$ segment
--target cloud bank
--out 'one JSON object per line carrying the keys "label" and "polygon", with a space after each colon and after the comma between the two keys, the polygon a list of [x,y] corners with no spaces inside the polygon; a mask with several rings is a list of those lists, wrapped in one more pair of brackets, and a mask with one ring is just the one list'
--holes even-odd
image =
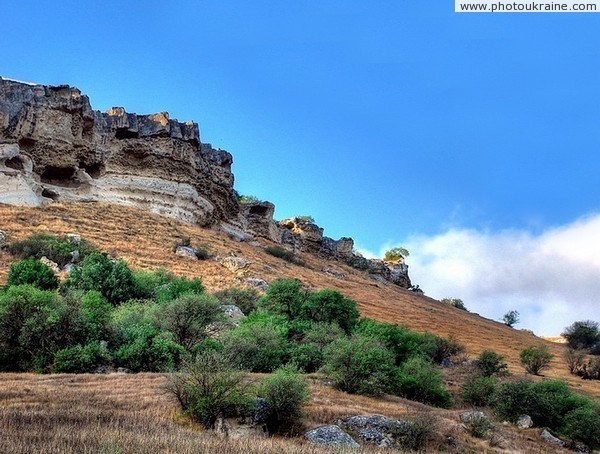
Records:
{"label": "cloud bank", "polygon": [[[419,284],[426,294],[435,298],[452,297],[461,298],[469,310],[498,321],[509,310],[516,309],[520,314],[520,323],[515,327],[530,329],[539,335],[558,335],[574,321],[590,319],[600,321],[600,213],[576,220],[570,224],[549,229],[536,235],[529,232],[512,230],[492,233],[468,229],[452,229],[434,236],[412,236],[402,244],[412,253],[407,261],[413,283]],[[378,256],[393,245],[388,244],[383,247]]]}

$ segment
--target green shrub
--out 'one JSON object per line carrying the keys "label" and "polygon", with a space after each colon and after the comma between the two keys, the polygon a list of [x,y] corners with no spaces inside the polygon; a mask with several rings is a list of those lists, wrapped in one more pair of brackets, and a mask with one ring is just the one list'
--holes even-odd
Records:
{"label": "green shrub", "polygon": [[468,310],[464,304],[463,300],[458,298],[444,298],[439,301],[442,303],[465,311],[469,311]]}
{"label": "green shrub", "polygon": [[180,277],[172,277],[166,284],[162,285],[156,289],[156,293],[155,300],[160,304],[170,301],[183,295],[189,293],[198,294],[202,294],[205,290],[201,280],[202,279],[196,278],[189,279],[184,276]]}
{"label": "green shrub", "polygon": [[265,399],[267,406],[267,414],[266,423],[269,433],[297,434],[301,425],[301,420],[304,416],[303,411],[303,406],[308,402],[309,394],[308,384],[305,378],[299,373],[298,369],[293,366],[288,365],[278,369],[269,377],[266,380],[263,387],[262,394]]}
{"label": "green shrub", "polygon": [[399,424],[395,424],[390,427],[390,431],[395,441],[397,447],[404,451],[420,451],[426,448],[428,442],[432,440],[436,431],[437,419],[431,415],[426,413],[422,413],[411,416]]}
{"label": "green shrub", "polygon": [[314,323],[302,333],[303,337],[300,342],[292,344],[290,350],[291,362],[297,364],[300,369],[308,373],[314,372],[324,365],[324,349],[332,343],[337,338],[344,336],[344,333],[337,323]]}
{"label": "green shrub", "polygon": [[293,279],[278,279],[271,283],[264,296],[258,300],[258,306],[275,314],[279,314],[284,316],[291,320],[297,318],[300,313],[302,304],[306,298],[306,293],[302,290],[301,281]]}
{"label": "green shrub", "polygon": [[503,320],[504,324],[510,327],[512,327],[517,323],[519,322],[519,317],[520,315],[518,311],[514,310],[510,310],[503,316]]}
{"label": "green shrub", "polygon": [[196,345],[207,337],[206,329],[210,325],[218,322],[225,323],[225,319],[224,314],[220,307],[219,301],[213,296],[206,293],[202,294],[186,293],[176,299],[166,302],[158,307],[155,313],[155,324],[163,331],[167,331],[171,333],[175,342],[185,348],[188,352],[193,350]]}
{"label": "green shrub", "polygon": [[492,376],[482,376],[476,375],[469,378],[461,387],[461,398],[468,404],[477,407],[484,407],[490,404],[491,402],[497,387],[497,380]]}
{"label": "green shrub", "polygon": [[37,260],[27,259],[16,262],[10,265],[7,285],[11,286],[28,284],[44,290],[52,290],[58,288],[59,282],[53,271],[45,264]]}
{"label": "green shrub", "polygon": [[495,412],[502,418],[515,423],[520,416],[529,412],[535,405],[535,398],[533,388],[533,384],[530,380],[521,379],[502,384],[493,396],[492,401],[492,406]]}
{"label": "green shrub", "polygon": [[123,260],[113,260],[107,254],[95,252],[86,257],[81,264],[73,267],[68,278],[63,285],[64,289],[78,289],[86,291],[95,290],[100,292],[111,304],[116,305],[128,300],[134,298],[138,295],[138,289],[132,272]]}
{"label": "green shrub", "polygon": [[193,363],[186,366],[182,372],[174,376],[168,386],[169,391],[175,396],[181,406],[183,411],[206,428],[214,428],[217,418],[243,415],[249,413],[252,405],[247,386],[242,372],[232,367],[228,359],[220,353],[212,351],[205,351],[198,355]]}
{"label": "green shrub", "polygon": [[598,322],[590,320],[586,320],[584,321],[577,321],[565,329],[565,330],[561,335],[566,338],[570,347],[574,349],[582,349],[593,350],[596,346],[600,344],[600,330]]}
{"label": "green shrub", "polygon": [[62,267],[71,262],[73,258],[73,252],[77,251],[80,260],[95,250],[89,243],[82,239],[79,244],[75,244],[70,238],[66,236],[58,237],[44,233],[36,233],[21,241],[16,242],[9,244],[9,252],[17,256],[22,259],[32,259],[39,260],[44,256]]}
{"label": "green shrub", "polygon": [[356,307],[356,302],[343,296],[340,292],[333,290],[326,289],[311,293],[304,301],[300,309],[300,317],[314,322],[337,323],[348,334],[352,332],[358,321],[359,317],[359,313]]}
{"label": "green shrub", "polygon": [[406,398],[441,407],[448,407],[453,403],[449,392],[444,388],[441,373],[430,361],[418,356],[409,359],[404,363],[400,367],[396,377],[396,381],[394,385],[395,393]]}
{"label": "green shrub", "polygon": [[237,328],[224,332],[221,337],[225,355],[235,364],[241,368],[253,372],[271,372],[286,363],[289,358],[288,330],[285,317],[259,311],[251,313],[247,318],[243,319]]}
{"label": "green shrub", "polygon": [[96,291],[89,291],[80,296],[79,311],[79,320],[83,333],[83,337],[88,341],[95,341],[106,340],[109,336],[109,326],[113,309],[112,305],[104,298],[100,292]]}
{"label": "green shrub", "polygon": [[222,305],[227,305],[231,304],[237,306],[246,316],[257,309],[257,303],[259,296],[258,291],[253,288],[246,288],[246,289],[236,287],[232,287],[216,292],[214,295]]}
{"label": "green shrub", "polygon": [[163,286],[168,285],[175,277],[172,273],[162,268],[150,271],[144,270],[139,270],[134,272],[134,277],[136,284],[138,298],[147,299],[152,299],[156,298],[158,290]]}
{"label": "green shrub", "polygon": [[439,337],[435,336],[435,349],[432,355],[432,361],[437,364],[441,364],[445,361],[449,361],[456,360],[466,353],[466,347],[457,340],[454,336],[451,335],[447,338]]}
{"label": "green shrub", "polygon": [[504,361],[504,357],[491,350],[484,350],[474,362],[474,365],[480,374],[485,377],[498,376],[503,376],[508,375],[508,366]]}
{"label": "green shrub", "polygon": [[470,418],[465,422],[465,425],[469,434],[477,438],[485,438],[490,431],[494,428],[493,424],[489,421],[485,415],[477,414],[472,414]]}
{"label": "green shrub", "polygon": [[299,266],[303,266],[306,264],[300,259],[298,259],[292,251],[289,251],[280,246],[268,246],[264,248],[265,252],[275,257],[280,258],[288,262],[295,264]]}
{"label": "green shrub", "polygon": [[325,363],[322,370],[334,383],[337,388],[350,393],[377,395],[390,390],[394,372],[394,358],[392,353],[380,342],[374,338],[357,335],[348,338],[342,337],[335,340],[325,349]]}
{"label": "green shrub", "polygon": [[53,359],[55,352],[66,347],[73,342],[76,322],[76,312],[52,291],[44,291],[30,285],[10,286],[0,293],[0,370],[23,371],[29,371],[33,369],[40,371],[46,371]]}
{"label": "green shrub", "polygon": [[576,350],[569,348],[565,351],[564,358],[567,363],[570,374],[579,374],[583,372],[585,366],[585,362],[587,351],[583,350]]}
{"label": "green shrub", "polygon": [[396,262],[409,256],[410,255],[408,250],[402,247],[395,247],[385,252],[384,259],[382,260],[389,262]]}
{"label": "green shrub", "polygon": [[592,449],[596,449],[600,448],[600,410],[591,406],[582,406],[567,413],[564,419],[562,428],[560,432],[570,439],[581,442],[585,444]]}
{"label": "green shrub", "polygon": [[549,351],[547,346],[542,345],[540,346],[531,346],[524,349],[520,354],[520,359],[521,363],[525,368],[527,372],[538,376],[540,372],[550,367],[550,362],[554,356]]}
{"label": "green shrub", "polygon": [[54,355],[54,361],[52,367],[52,371],[56,373],[85,373],[92,372],[99,366],[108,363],[111,358],[108,349],[103,345],[98,342],[93,342],[83,346],[79,344],[73,347],[60,350]]}

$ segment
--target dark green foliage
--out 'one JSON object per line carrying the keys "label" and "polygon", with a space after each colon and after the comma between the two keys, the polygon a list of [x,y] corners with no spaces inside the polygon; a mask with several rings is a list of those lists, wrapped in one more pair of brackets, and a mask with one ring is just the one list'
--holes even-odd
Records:
{"label": "dark green foliage", "polygon": [[462,344],[454,337],[452,335],[447,338],[439,337],[435,336],[435,349],[432,356],[432,361],[437,364],[441,364],[445,361],[450,361],[458,359],[464,354],[466,353],[466,347]]}
{"label": "dark green foliage", "polygon": [[352,332],[358,321],[359,317],[359,313],[356,307],[356,302],[350,299],[345,297],[338,291],[325,289],[311,293],[305,300],[302,305],[300,311],[300,317],[309,320],[316,322],[332,323],[336,322],[348,334]]}
{"label": "dark green foliage", "polygon": [[538,376],[540,372],[550,367],[550,362],[554,356],[549,351],[547,346],[542,345],[540,346],[531,346],[524,349],[520,354],[520,359],[521,363],[525,368],[527,372]]}
{"label": "dark green foliage", "polygon": [[345,334],[337,323],[316,323],[304,332],[303,337],[300,343],[292,344],[290,351],[292,362],[298,365],[300,369],[308,373],[317,371],[324,364],[324,349],[338,337],[341,337]]}
{"label": "dark green foliage", "polygon": [[562,334],[567,340],[570,347],[574,349],[581,349],[594,350],[600,343],[600,330],[598,322],[590,320],[578,321],[566,328]]}
{"label": "dark green foliage", "polygon": [[502,418],[506,419],[514,423],[522,414],[530,414],[527,412],[535,407],[535,397],[533,394],[533,384],[530,380],[521,379],[509,382],[502,384],[493,397],[492,402],[492,406],[497,414]]}
{"label": "dark green foliage", "polygon": [[346,260],[346,264],[354,268],[365,271],[369,269],[370,267],[370,261],[366,258],[362,256],[358,255],[352,255],[351,257]]}
{"label": "dark green foliage", "polygon": [[436,430],[437,420],[432,415],[425,413],[414,415],[408,418],[400,424],[395,424],[390,427],[390,431],[395,441],[397,447],[404,451],[420,451],[424,449],[429,441],[433,439]]}
{"label": "dark green foliage", "polygon": [[58,288],[59,282],[53,271],[46,265],[38,260],[32,259],[26,259],[14,263],[10,265],[7,285],[9,286],[29,284],[34,286],[43,290],[50,290]]}
{"label": "dark green foliage", "polygon": [[519,322],[519,312],[515,310],[510,310],[503,316],[503,320],[504,324],[510,327],[513,327],[513,325]]}
{"label": "dark green foliage", "polygon": [[395,393],[406,398],[441,407],[449,407],[452,403],[452,399],[448,391],[444,388],[441,373],[430,361],[418,356],[409,359],[400,366],[394,386]]}
{"label": "dark green foliage", "polygon": [[436,336],[428,333],[419,333],[410,331],[408,328],[389,323],[384,323],[365,318],[360,321],[355,331],[358,334],[374,338],[381,342],[384,345],[394,354],[394,361],[397,366],[410,358],[418,355],[433,359],[435,355],[437,347],[436,342]]}
{"label": "dark green foliage", "polygon": [[173,277],[165,284],[157,288],[155,294],[155,300],[160,304],[170,301],[187,293],[200,294],[204,293],[205,289],[200,279],[196,278],[189,279],[184,276],[180,277]]}
{"label": "dark green foliage", "polygon": [[36,233],[21,241],[16,242],[9,244],[9,250],[12,254],[17,256],[22,259],[33,259],[38,260],[44,256],[62,267],[71,262],[73,258],[72,252],[77,251],[80,260],[95,250],[89,243],[82,239],[79,244],[75,244],[69,237],[65,236],[59,237],[44,233]]}
{"label": "dark green foliage", "polygon": [[187,293],[175,299],[160,305],[155,313],[155,323],[160,330],[170,332],[173,336],[174,341],[185,348],[188,352],[193,350],[196,345],[207,337],[206,329],[210,324],[218,322],[225,323],[225,318],[223,312],[220,308],[219,301],[213,296],[205,293],[201,294]]}
{"label": "dark green foliage", "polygon": [[469,434],[477,438],[485,438],[490,431],[494,428],[493,424],[489,421],[485,415],[478,414],[474,414],[466,421],[465,425]]}
{"label": "dark green foliage", "polygon": [[504,357],[491,350],[484,350],[474,362],[474,365],[480,374],[485,377],[498,376],[503,376],[508,375],[508,366],[504,361]]}
{"label": "dark green foliage", "polygon": [[186,366],[182,372],[173,377],[168,389],[176,398],[185,412],[206,428],[214,428],[216,420],[220,417],[229,417],[247,414],[251,408],[251,401],[247,386],[244,382],[244,374],[240,371],[233,368],[226,357],[215,351],[205,351],[197,356],[194,362]]}
{"label": "dark green foliage", "polygon": [[264,296],[258,300],[258,306],[267,310],[273,313],[282,315],[290,319],[294,319],[298,317],[300,313],[302,304],[306,298],[306,293],[302,289],[300,280],[286,279],[279,279],[271,283]]}
{"label": "dark green foliage", "polygon": [[106,340],[109,335],[109,325],[113,308],[99,291],[90,291],[82,295],[80,291],[74,296],[80,300],[79,307],[79,320],[84,339],[87,341],[95,341]]}
{"label": "dark green foliage", "polygon": [[267,406],[267,420],[266,422],[269,433],[273,434],[279,433],[291,435],[298,433],[301,426],[301,420],[304,415],[303,410],[304,405],[308,402],[309,394],[308,384],[306,380],[294,366],[289,365],[278,369],[271,376],[266,379],[262,390],[262,394],[265,399]]}
{"label": "dark green foliage", "polygon": [[45,371],[52,361],[55,352],[69,345],[77,330],[76,323],[76,312],[53,292],[46,291],[27,285],[9,287],[0,294],[0,370],[26,371],[34,369],[41,371]]}
{"label": "dark green foliage", "polygon": [[596,449],[600,447],[600,409],[596,406],[588,406],[580,407],[573,410],[565,416],[561,432],[569,438],[583,443],[592,449]]}
{"label": "dark green foliage", "polygon": [[289,251],[280,246],[268,246],[264,248],[265,252],[275,257],[280,258],[288,262],[295,264],[299,266],[304,266],[305,263],[300,259],[298,259],[292,251]]}
{"label": "dark green foliage", "polygon": [[168,285],[175,277],[172,273],[162,268],[150,271],[141,270],[134,272],[134,278],[136,282],[137,292],[137,297],[144,299],[152,299],[156,298],[158,290],[164,286]]}
{"label": "dark green foliage", "polygon": [[173,340],[173,335],[169,332],[160,331],[154,324],[155,314],[158,308],[155,303],[148,301],[131,301],[116,308],[113,313],[111,324],[111,329],[113,333],[113,341],[117,347],[113,355],[116,364],[136,372],[142,371],[167,371],[175,369],[181,362],[185,354],[185,349]]}
{"label": "dark green foliage", "polygon": [[252,195],[238,195],[238,201],[243,204],[252,203],[257,203],[261,201],[256,197],[257,196]]}
{"label": "dark green foliage", "polygon": [[138,289],[132,272],[123,260],[112,260],[107,254],[95,252],[86,257],[81,264],[73,267],[68,278],[62,286],[66,289],[78,289],[86,291],[95,290],[100,292],[111,304],[116,305],[128,300],[136,297],[138,293]]}
{"label": "dark green foliage", "polygon": [[60,350],[54,355],[54,361],[52,365],[52,372],[59,373],[86,373],[93,372],[98,366],[106,364],[110,361],[110,354],[107,348],[98,342],[93,342],[83,346],[79,344],[73,347]]}
{"label": "dark green foliage", "polygon": [[235,364],[241,368],[253,372],[271,372],[286,363],[289,358],[288,329],[285,317],[259,311],[251,313],[247,318],[243,319],[237,328],[224,332],[221,338],[224,348],[225,355]]}
{"label": "dark green foliage", "polygon": [[247,288],[232,287],[216,292],[214,295],[222,305],[227,305],[231,304],[237,306],[246,316],[257,309],[257,301],[259,297],[259,294],[257,290],[253,288]]}
{"label": "dark green foliage", "polygon": [[449,305],[462,310],[468,311],[462,300],[463,299],[455,298],[444,298],[440,300],[441,303]]}
{"label": "dark green foliage", "polygon": [[333,341],[325,350],[325,363],[322,370],[334,383],[337,388],[350,393],[377,395],[390,390],[392,384],[394,372],[394,355],[379,341],[371,337],[355,335],[349,338],[342,337]]}
{"label": "dark green foliage", "polygon": [[492,376],[486,376],[474,375],[467,380],[462,386],[461,391],[461,396],[465,403],[477,407],[484,407],[490,404],[491,402],[497,387],[497,379]]}

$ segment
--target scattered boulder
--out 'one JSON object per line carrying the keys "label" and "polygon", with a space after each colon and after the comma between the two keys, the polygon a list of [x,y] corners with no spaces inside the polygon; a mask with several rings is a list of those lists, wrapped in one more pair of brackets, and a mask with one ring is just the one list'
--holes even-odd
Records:
{"label": "scattered boulder", "polygon": [[245,278],[244,281],[253,287],[263,291],[265,291],[268,289],[269,285],[265,280],[258,278]]}
{"label": "scattered boulder", "polygon": [[82,240],[81,236],[78,234],[72,233],[68,233],[65,235],[70,243],[77,246],[81,244],[81,240]]}
{"label": "scattered boulder", "polygon": [[6,245],[6,238],[7,236],[5,232],[0,230],[0,248],[4,248]]}
{"label": "scattered boulder", "polygon": [[56,275],[60,272],[60,268],[58,264],[44,256],[40,258],[40,262],[44,264],[50,268]]}
{"label": "scattered boulder", "polygon": [[564,441],[552,435],[547,429],[543,429],[541,433],[540,432],[540,437],[545,441],[549,443],[553,444],[557,446],[564,447],[568,444],[564,442]]}
{"label": "scattered boulder", "polygon": [[389,447],[393,445],[393,439],[391,433],[391,428],[400,426],[405,423],[398,420],[394,420],[382,415],[378,415],[362,416],[352,416],[339,422],[342,426],[355,433],[363,440],[368,443],[381,447]]}
{"label": "scattered boulder", "polygon": [[242,257],[232,256],[228,256],[221,259],[220,263],[232,273],[238,276],[242,276],[248,272],[251,262],[246,259]]}
{"label": "scattered boulder", "polygon": [[253,418],[253,424],[264,424],[267,422],[268,414],[268,405],[266,399],[257,396],[255,403],[255,410]]}
{"label": "scattered boulder", "polygon": [[516,424],[519,429],[527,429],[532,427],[533,423],[532,418],[528,415],[523,415],[518,418]]}
{"label": "scattered boulder", "polygon": [[345,280],[346,276],[344,273],[338,272],[334,270],[327,266],[326,266],[322,268],[322,271],[326,274],[341,280]]}
{"label": "scattered boulder", "polygon": [[237,327],[240,323],[242,319],[246,317],[241,310],[237,306],[233,305],[221,305],[221,309],[225,314],[228,319],[233,325]]}
{"label": "scattered boulder", "polygon": [[478,420],[487,419],[484,413],[480,411],[470,411],[466,412],[460,413],[459,418],[461,422],[465,423],[469,423],[469,422]]}
{"label": "scattered boulder", "polygon": [[130,374],[131,372],[131,370],[127,368],[122,367],[118,367],[116,371],[117,373]]}
{"label": "scattered boulder", "polygon": [[186,246],[178,246],[176,249],[175,254],[180,257],[189,258],[189,259],[198,260],[198,255],[197,257],[198,250],[192,247]]}
{"label": "scattered boulder", "polygon": [[360,445],[337,425],[328,425],[326,426],[322,426],[311,430],[305,433],[305,436],[312,442],[318,445],[333,446],[343,446],[355,448],[358,448]]}

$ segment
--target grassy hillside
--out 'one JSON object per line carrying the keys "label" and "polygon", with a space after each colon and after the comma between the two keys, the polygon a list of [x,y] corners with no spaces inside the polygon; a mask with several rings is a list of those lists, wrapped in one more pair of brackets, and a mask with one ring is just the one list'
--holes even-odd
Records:
{"label": "grassy hillside", "polygon": [[[150,269],[164,267],[179,275],[200,276],[209,291],[216,291],[240,283],[240,279],[214,260],[195,261],[175,256],[172,246],[183,238],[190,238],[192,244],[205,246],[211,253],[221,256],[232,254],[245,257],[252,262],[246,276],[261,278],[269,282],[277,278],[297,278],[312,289],[327,288],[335,289],[357,301],[361,314],[378,320],[402,324],[418,331],[428,331],[442,336],[453,335],[467,347],[470,356],[474,357],[484,349],[491,349],[505,356],[512,373],[523,373],[519,361],[519,352],[528,345],[546,344],[555,356],[551,369],[543,373],[546,377],[564,379],[577,389],[600,397],[600,383],[580,379],[569,374],[563,356],[566,346],[546,341],[531,334],[440,303],[433,299],[399,288],[395,285],[378,283],[367,277],[365,273],[335,261],[328,260],[309,254],[299,254],[306,266],[294,265],[265,253],[262,248],[234,241],[222,233],[188,224],[136,209],[113,205],[87,203],[83,204],[57,204],[36,208],[19,207],[0,205],[0,228],[6,232],[9,242],[26,237],[35,232],[47,232],[56,234],[77,233],[94,243],[103,250],[111,251],[124,258],[133,268]],[[14,259],[6,252],[0,252],[0,282],[5,282],[9,263]],[[343,279],[327,274],[324,269],[344,274]],[[260,240],[261,244],[268,245],[268,240]]]}

